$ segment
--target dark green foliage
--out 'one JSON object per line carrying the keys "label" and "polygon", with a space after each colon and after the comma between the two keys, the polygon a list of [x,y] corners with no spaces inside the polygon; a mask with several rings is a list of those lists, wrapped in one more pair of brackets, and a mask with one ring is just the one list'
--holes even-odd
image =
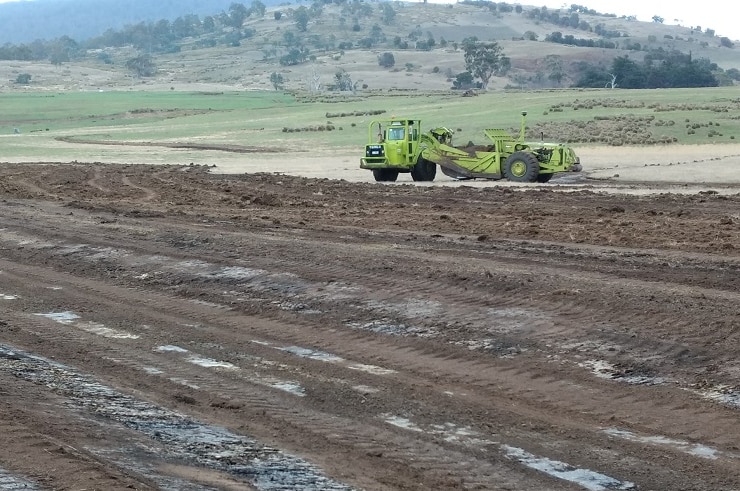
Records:
{"label": "dark green foliage", "polygon": [[264,17],[266,10],[266,5],[259,0],[252,0],[249,11],[250,15],[253,14],[257,17]]}
{"label": "dark green foliage", "polygon": [[617,57],[613,60],[611,68],[607,70],[595,67],[584,67],[581,77],[575,85],[579,87],[604,87],[613,75],[617,87],[632,89],[655,88],[714,87],[720,85],[713,72],[720,70],[717,66],[706,59],[693,60],[691,55],[686,55],[677,51],[669,52],[662,50],[655,50],[647,55],[644,62],[639,63],[624,56]]}
{"label": "dark green foliage", "polygon": [[290,49],[289,53],[279,58],[280,65],[287,66],[297,65],[303,63],[308,59],[309,55],[309,51],[306,47],[294,48],[296,47]]}
{"label": "dark green foliage", "polygon": [[249,17],[250,12],[249,11],[244,4],[238,3],[232,3],[229,8],[228,18],[229,20],[229,25],[235,28],[240,29],[247,17]]}
{"label": "dark green foliage", "polygon": [[15,83],[21,85],[26,85],[30,84],[32,77],[30,74],[26,73],[20,73],[16,78]]}
{"label": "dark green foliage", "polygon": [[493,75],[502,75],[506,73],[511,65],[509,58],[503,55],[503,50],[499,44],[495,42],[485,43],[463,40],[464,57],[466,70],[475,77],[480,79],[482,83],[482,87],[486,88],[490,80]]}
{"label": "dark green foliage", "polygon": [[156,67],[154,64],[150,55],[141,55],[126,61],[126,68],[133,72],[135,74],[140,77],[148,77],[156,74]]}
{"label": "dark green foliage", "polygon": [[335,84],[329,88],[330,90],[345,91],[354,91],[356,87],[349,73],[348,74],[345,70],[341,70],[335,73]]}
{"label": "dark green foliage", "polygon": [[615,43],[611,41],[602,39],[592,39],[576,38],[572,35],[564,35],[559,30],[545,36],[545,41],[560,44],[585,47],[603,48],[608,49],[614,49],[617,47]]}
{"label": "dark green foliage", "polygon": [[295,24],[299,31],[304,32],[307,30],[308,23],[310,19],[309,11],[305,6],[301,6],[294,12],[293,16]]}
{"label": "dark green foliage", "polygon": [[731,68],[726,71],[726,73],[731,79],[736,81],[740,81],[740,70],[739,70],[735,68]]}
{"label": "dark green foliage", "polygon": [[396,16],[396,12],[393,8],[391,3],[386,2],[381,5],[381,18],[384,24],[391,24]]}
{"label": "dark green foliage", "polygon": [[105,64],[112,65],[113,61],[109,53],[104,52],[100,52],[97,56],[98,60]]}
{"label": "dark green foliage", "polygon": [[475,88],[481,88],[482,84],[479,82],[475,82],[474,78],[472,73],[467,71],[457,74],[453,83],[452,88],[458,90],[465,90]]}
{"label": "dark green foliage", "polygon": [[283,88],[284,80],[282,74],[275,72],[273,72],[270,77],[270,81],[273,86],[275,90],[279,90]]}
{"label": "dark green foliage", "polygon": [[395,66],[395,58],[392,52],[385,52],[377,56],[379,65],[385,68],[389,68]]}

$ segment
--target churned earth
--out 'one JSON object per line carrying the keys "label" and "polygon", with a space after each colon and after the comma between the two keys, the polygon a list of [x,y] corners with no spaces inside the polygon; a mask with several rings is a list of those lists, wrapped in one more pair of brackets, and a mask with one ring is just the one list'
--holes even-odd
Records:
{"label": "churned earth", "polygon": [[[740,489],[740,198],[734,157],[681,157],[659,167],[683,170],[686,181],[639,175],[659,165],[638,154],[619,162],[605,160],[601,170],[560,176],[543,186],[444,181],[417,186],[404,176],[395,185],[343,178],[195,165],[126,165],[71,163],[5,163],[0,170],[0,489],[331,490],[335,489],[668,490],[728,491]],[[355,161],[343,165],[357,176]]]}

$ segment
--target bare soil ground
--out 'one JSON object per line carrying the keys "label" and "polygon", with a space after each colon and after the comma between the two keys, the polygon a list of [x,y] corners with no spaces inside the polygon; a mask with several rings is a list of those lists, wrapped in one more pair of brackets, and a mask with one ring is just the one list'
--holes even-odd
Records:
{"label": "bare soil ground", "polygon": [[740,313],[740,196],[729,187],[676,194],[677,182],[631,182],[632,187],[650,186],[651,194],[605,193],[615,182],[585,177],[579,189],[553,183],[539,187],[398,185],[259,173],[215,174],[210,167],[84,164],[3,164],[0,177],[0,489],[304,489],[699,490],[740,490]]}

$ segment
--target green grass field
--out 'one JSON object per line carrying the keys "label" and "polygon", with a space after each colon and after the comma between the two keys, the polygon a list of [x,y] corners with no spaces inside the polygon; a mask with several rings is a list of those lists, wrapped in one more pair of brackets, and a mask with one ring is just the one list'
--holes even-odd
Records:
{"label": "green grass field", "polygon": [[[63,161],[76,159],[74,141],[174,143],[180,142],[296,149],[350,147],[362,148],[371,116],[334,116],[339,114],[376,110],[386,111],[380,118],[395,117],[421,118],[426,128],[445,126],[456,132],[455,143],[483,142],[483,128],[500,127],[516,132],[522,111],[528,111],[528,125],[545,133],[549,141],[570,141],[573,145],[642,144],[645,133],[681,144],[734,143],[740,129],[740,100],[734,87],[704,89],[638,90],[554,90],[523,92],[493,92],[471,97],[449,92],[366,93],[349,96],[298,97],[280,92],[163,92],[125,91],[0,94],[0,142],[4,151],[0,161],[21,158],[25,161]],[[330,123],[335,129],[319,131],[315,129]],[[600,134],[603,140],[592,141],[594,134]]]}

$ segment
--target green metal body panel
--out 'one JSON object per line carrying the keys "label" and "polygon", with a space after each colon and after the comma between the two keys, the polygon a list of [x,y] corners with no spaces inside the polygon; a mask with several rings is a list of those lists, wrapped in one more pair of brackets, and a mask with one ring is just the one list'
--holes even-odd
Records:
{"label": "green metal body panel", "polygon": [[421,120],[402,120],[393,119],[372,121],[368,128],[368,142],[366,146],[365,157],[361,158],[360,167],[364,169],[381,169],[386,168],[399,170],[401,172],[409,172],[416,163],[420,155],[421,125]]}

